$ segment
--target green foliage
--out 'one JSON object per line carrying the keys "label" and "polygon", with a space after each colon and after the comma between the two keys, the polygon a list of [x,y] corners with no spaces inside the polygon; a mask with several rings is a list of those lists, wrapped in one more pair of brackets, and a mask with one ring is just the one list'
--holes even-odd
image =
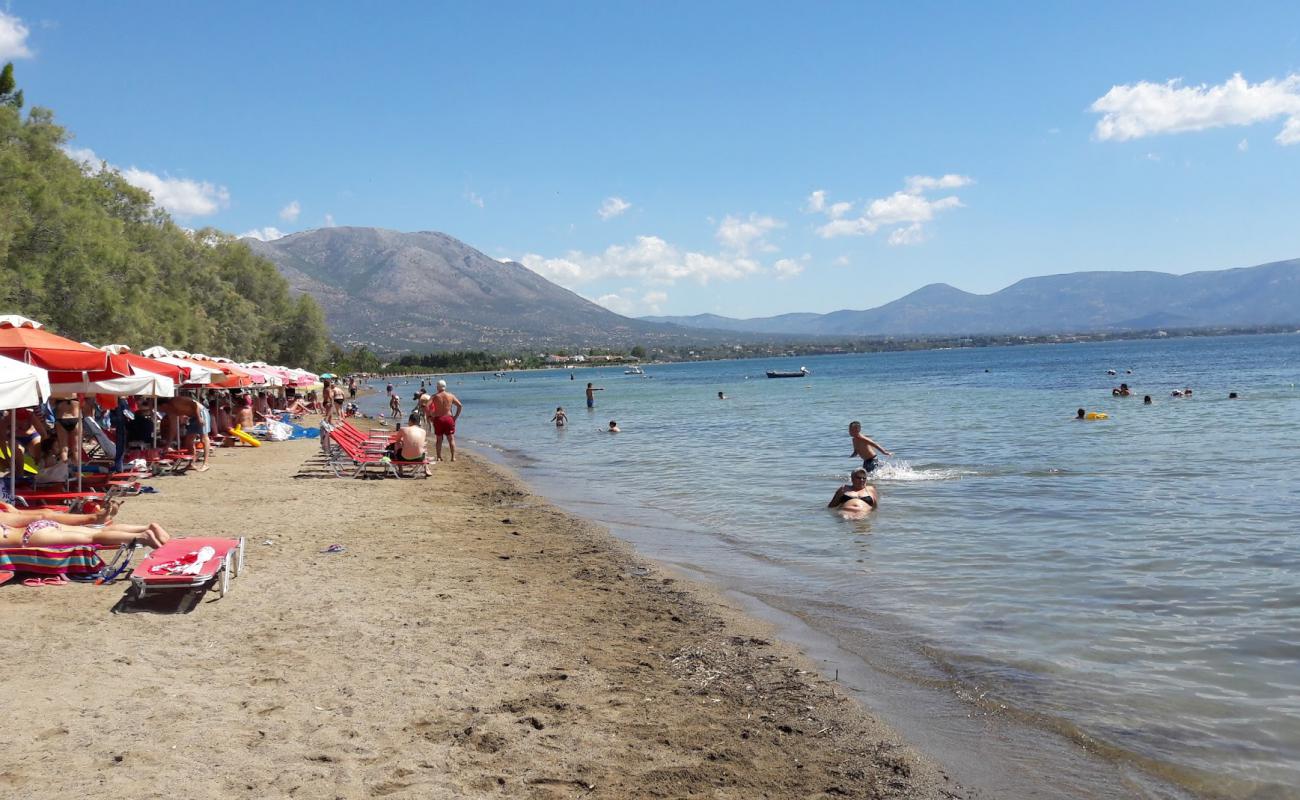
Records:
{"label": "green foliage", "polygon": [[11,62],[6,64],[0,72],[0,106],[6,106],[19,111],[23,105],[23,94],[21,90],[15,90],[16,85],[13,73],[13,64]]}
{"label": "green foliage", "polygon": [[[397,363],[399,372],[419,371],[444,372],[457,372],[492,371],[503,368],[506,359],[487,352],[477,351],[465,351],[461,352],[441,352],[418,355],[410,354],[402,356]],[[393,364],[388,368],[393,371]]]}
{"label": "green foliage", "polygon": [[348,352],[337,345],[331,345],[325,362],[327,371],[337,374],[370,373],[376,373],[382,371],[383,365],[379,357],[364,346],[359,346]]}
{"label": "green foliage", "polygon": [[630,354],[632,358],[639,359],[646,359],[646,351],[644,347],[640,345],[636,345],[631,349]]}
{"label": "green foliage", "polygon": [[[36,319],[62,335],[95,344],[124,343],[138,350],[157,344],[241,360],[260,360],[310,368],[319,366],[326,349],[327,335],[323,314],[310,297],[293,298],[276,268],[233,237],[210,228],[192,232],[180,228],[141,191],[112,169],[86,170],[61,150],[69,138],[47,109],[33,108],[24,122],[15,104],[0,102],[0,313],[16,313]],[[0,101],[15,95],[10,67],[0,74]]]}

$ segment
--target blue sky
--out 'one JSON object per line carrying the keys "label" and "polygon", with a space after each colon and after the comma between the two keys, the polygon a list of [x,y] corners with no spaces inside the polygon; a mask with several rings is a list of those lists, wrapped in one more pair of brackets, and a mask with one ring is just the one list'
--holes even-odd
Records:
{"label": "blue sky", "polygon": [[623,313],[760,315],[873,307],[934,281],[986,293],[1028,276],[1089,269],[1149,269],[1184,273],[1300,257],[1300,11],[1298,3],[765,4],[761,3],[529,4],[49,3],[0,0],[0,61],[13,59],[29,105],[50,106],[74,135],[72,152],[111,163],[169,207],[181,224],[271,236],[335,224],[444,231],[498,258],[514,258],[577,292]]}

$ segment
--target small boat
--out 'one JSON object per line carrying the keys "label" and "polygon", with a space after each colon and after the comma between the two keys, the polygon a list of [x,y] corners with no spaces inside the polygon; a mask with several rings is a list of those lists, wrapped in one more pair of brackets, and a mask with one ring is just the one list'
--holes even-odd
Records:
{"label": "small boat", "polygon": [[793,372],[767,371],[765,375],[769,378],[797,378],[804,377],[812,373],[807,368],[801,366],[798,372]]}
{"label": "small boat", "polygon": [[639,366],[634,365],[625,370],[624,375],[645,375],[644,370]]}

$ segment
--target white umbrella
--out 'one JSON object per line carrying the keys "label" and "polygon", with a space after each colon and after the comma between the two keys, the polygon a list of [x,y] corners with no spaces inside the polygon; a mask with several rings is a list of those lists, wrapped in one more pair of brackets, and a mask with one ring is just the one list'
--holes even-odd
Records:
{"label": "white umbrella", "polygon": [[136,395],[151,395],[165,397],[175,396],[175,383],[169,377],[133,367],[136,374],[98,381],[81,381],[66,383],[51,384],[52,393],[59,394],[88,393],[86,394],[107,394],[123,396]]}
{"label": "white umbrella", "polygon": [[[52,394],[47,372],[43,369],[14,360],[0,355],[0,409],[15,409],[38,405]],[[10,415],[10,436],[9,451],[15,458],[10,473],[10,491],[11,497],[16,490],[16,478],[21,465],[17,464],[16,453],[16,415]],[[12,315],[2,319],[13,319]]]}
{"label": "white umbrella", "polygon": [[19,315],[0,315],[0,326],[19,328],[27,327],[25,328],[42,329],[44,326],[40,323]]}

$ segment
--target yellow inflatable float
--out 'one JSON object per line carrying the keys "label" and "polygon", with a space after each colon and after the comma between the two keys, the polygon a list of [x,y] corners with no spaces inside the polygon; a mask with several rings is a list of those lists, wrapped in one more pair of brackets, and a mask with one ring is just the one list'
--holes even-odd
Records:
{"label": "yellow inflatable float", "polygon": [[1101,412],[1090,412],[1086,414],[1085,419],[1090,420],[1104,420],[1108,419],[1108,414]]}
{"label": "yellow inflatable float", "polygon": [[260,447],[262,443],[258,439],[243,431],[239,425],[234,428],[227,430],[227,433],[233,436],[237,439],[246,444],[255,447]]}

